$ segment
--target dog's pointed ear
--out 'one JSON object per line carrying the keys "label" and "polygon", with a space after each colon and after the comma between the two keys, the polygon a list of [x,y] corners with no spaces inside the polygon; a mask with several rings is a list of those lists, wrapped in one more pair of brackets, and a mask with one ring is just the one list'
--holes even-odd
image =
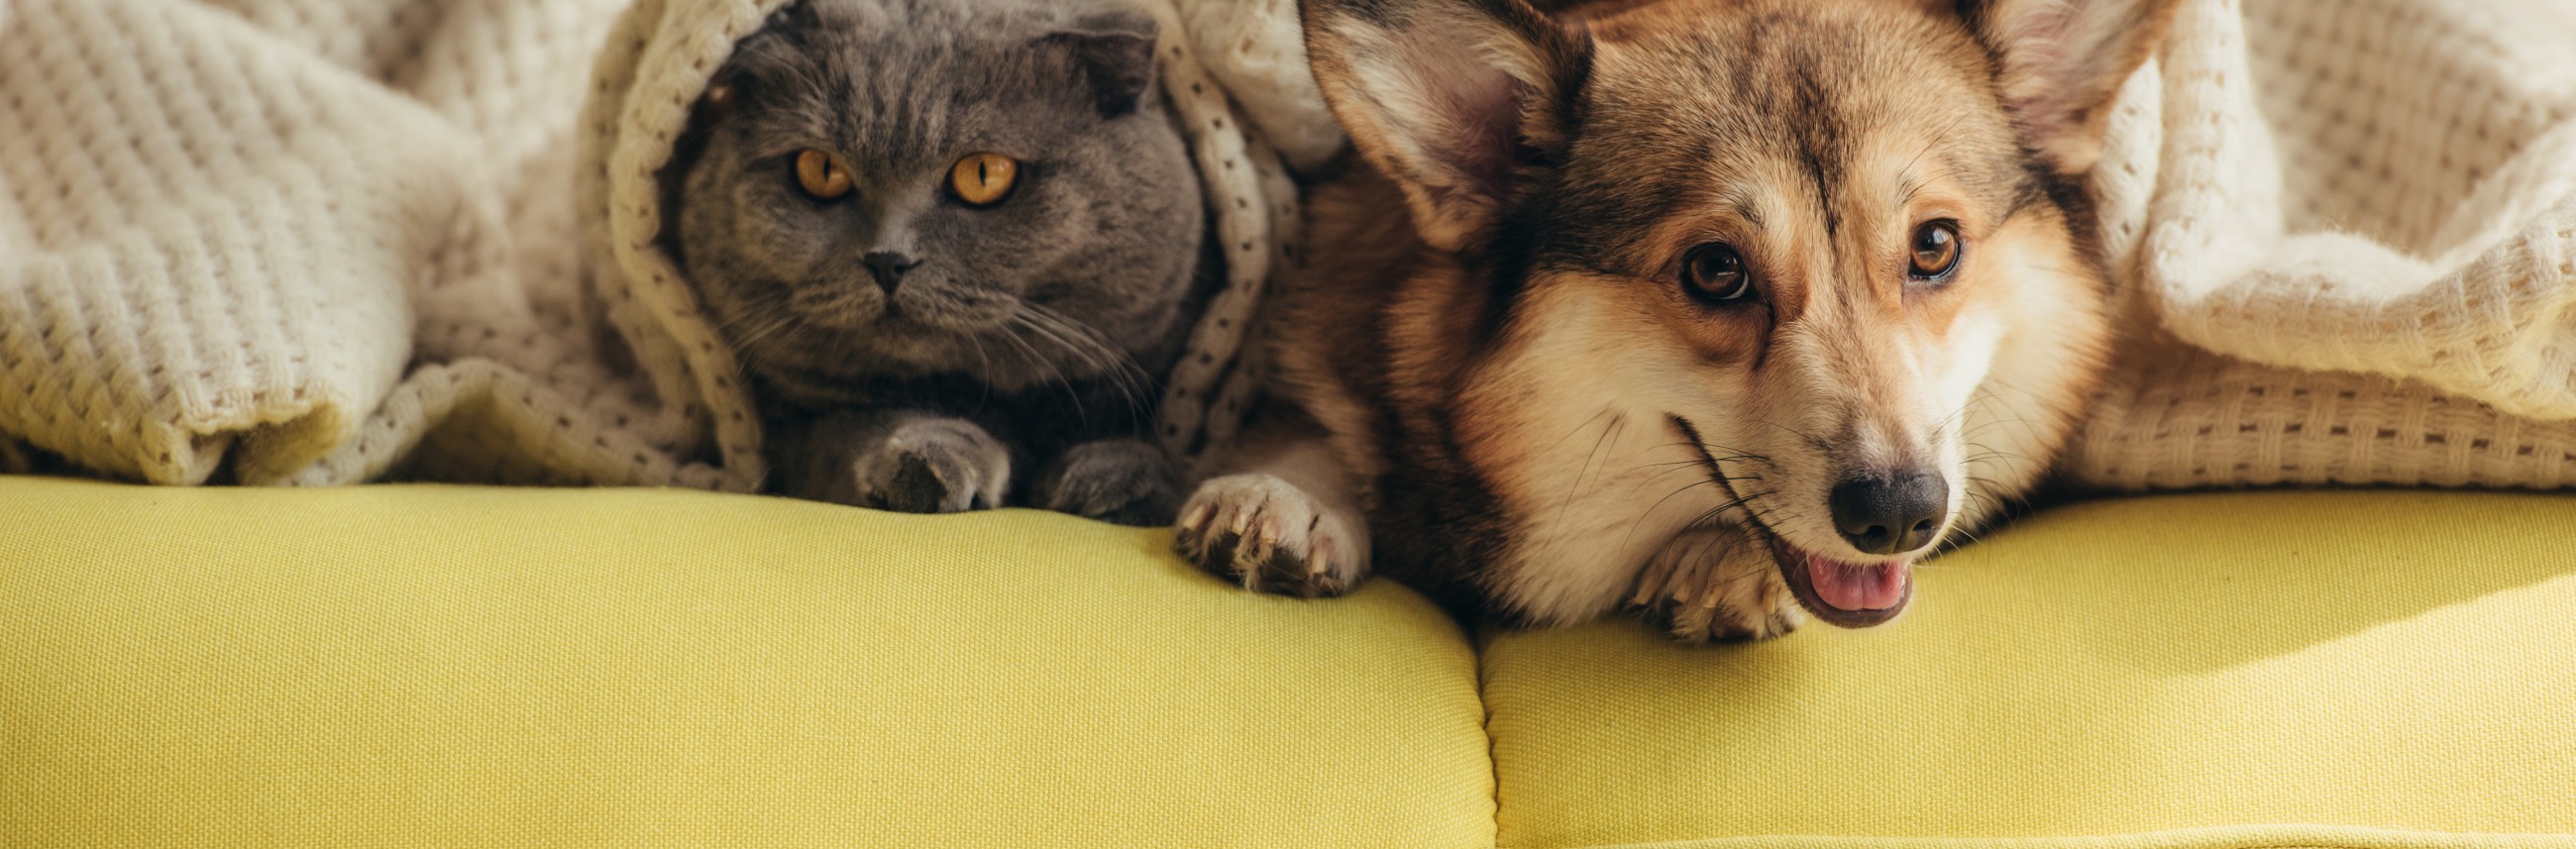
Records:
{"label": "dog's pointed ear", "polygon": [[1459,251],[1495,223],[1526,169],[1545,166],[1563,156],[1574,99],[1590,66],[1589,36],[1566,29],[1519,0],[1303,0],[1302,12],[1311,64],[1328,103],[1361,154],[1404,189],[1420,236],[1435,248]]}
{"label": "dog's pointed ear", "polygon": [[1963,0],[1960,9],[1981,41],[1997,59],[1999,89],[2026,140],[2061,174],[2074,175],[2089,171],[2100,155],[2112,102],[2123,83],[2154,53],[2173,19],[2179,0]]}

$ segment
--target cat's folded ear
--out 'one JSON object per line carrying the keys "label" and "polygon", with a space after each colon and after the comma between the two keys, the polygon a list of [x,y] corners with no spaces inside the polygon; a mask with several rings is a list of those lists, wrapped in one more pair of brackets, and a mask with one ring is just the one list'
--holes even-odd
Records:
{"label": "cat's folded ear", "polygon": [[761,92],[760,80],[785,76],[786,70],[802,63],[801,49],[790,39],[792,34],[821,26],[806,3],[795,3],[774,13],[765,26],[736,44],[732,56],[712,74],[694,109],[695,115],[701,122],[727,118],[748,101],[757,101]]}
{"label": "cat's folded ear", "polygon": [[741,108],[746,100],[757,99],[757,82],[742,68],[729,65],[721,69],[710,80],[693,108],[692,131],[703,131],[705,125],[729,118]]}
{"label": "cat's folded ear", "polygon": [[730,111],[735,104],[736,88],[734,83],[727,81],[719,81],[710,84],[706,89],[702,98],[705,108],[713,113],[720,114]]}
{"label": "cat's folded ear", "polygon": [[1040,39],[1041,43],[1068,48],[1093,91],[1097,108],[1104,117],[1119,117],[1136,111],[1156,72],[1153,53],[1160,27],[1154,18],[1143,10],[1121,9],[1089,13]]}

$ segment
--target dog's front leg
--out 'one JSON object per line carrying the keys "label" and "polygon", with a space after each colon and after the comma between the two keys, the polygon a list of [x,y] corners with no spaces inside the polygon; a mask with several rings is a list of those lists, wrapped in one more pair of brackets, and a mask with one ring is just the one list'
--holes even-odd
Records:
{"label": "dog's front leg", "polygon": [[1758,639],[1784,635],[1806,619],[1774,563],[1769,547],[1745,528],[1731,524],[1688,528],[1658,551],[1639,575],[1627,605],[1667,629],[1675,639],[1694,643],[1717,639]]}
{"label": "dog's front leg", "polygon": [[1181,555],[1212,573],[1238,581],[1255,591],[1309,597],[1341,595],[1356,587],[1368,574],[1370,552],[1368,530],[1358,503],[1357,484],[1334,453],[1322,428],[1296,410],[1281,410],[1276,402],[1245,431],[1237,447],[1219,462],[1220,475],[1202,483],[1180,511],[1175,543]]}

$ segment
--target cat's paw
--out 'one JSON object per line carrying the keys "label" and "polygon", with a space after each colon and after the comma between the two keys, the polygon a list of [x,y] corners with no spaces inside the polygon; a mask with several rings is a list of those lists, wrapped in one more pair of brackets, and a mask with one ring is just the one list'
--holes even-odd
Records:
{"label": "cat's paw", "polygon": [[1134,526],[1160,525],[1172,521],[1174,484],[1171,463],[1159,448],[1137,440],[1104,440],[1075,445],[1040,473],[1034,487],[1034,505],[1044,509]]}
{"label": "cat's paw", "polygon": [[1338,596],[1356,587],[1367,573],[1369,551],[1365,534],[1355,517],[1328,506],[1283,479],[1270,474],[1241,474],[1213,479],[1201,485],[1183,509],[1176,527],[1176,546],[1183,556],[1206,570],[1261,592],[1307,597]]}
{"label": "cat's paw", "polygon": [[1627,605],[1663,627],[1677,640],[1693,643],[1729,639],[1762,639],[1784,635],[1805,622],[1805,616],[1764,545],[1739,528],[1723,527],[1687,530],[1657,553],[1642,573]]}
{"label": "cat's paw", "polygon": [[900,424],[869,450],[862,452],[851,464],[859,506],[909,513],[949,513],[997,507],[1003,502],[1009,486],[1010,462],[1008,450],[982,428],[968,421],[948,418],[920,418]]}

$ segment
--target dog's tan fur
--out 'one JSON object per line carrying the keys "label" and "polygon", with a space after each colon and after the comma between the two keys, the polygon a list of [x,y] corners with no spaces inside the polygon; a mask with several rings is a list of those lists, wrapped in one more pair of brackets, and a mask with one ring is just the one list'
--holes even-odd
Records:
{"label": "dog's tan fur", "polygon": [[[1183,552],[1258,589],[1313,595],[1346,591],[1367,574],[1371,553],[1394,576],[1467,607],[1538,625],[1582,621],[1623,605],[1658,612],[1683,639],[1781,634],[1801,621],[1774,552],[1807,550],[1857,565],[1907,560],[1853,550],[1823,514],[1836,480],[1900,467],[1937,470],[1951,489],[1944,536],[1978,525],[2042,479],[2101,365],[2107,285],[2072,178],[2091,166],[2109,97],[2159,36],[2171,0],[2014,0],[1966,5],[1850,0],[1621,0],[1548,17],[1517,0],[1306,0],[1315,74],[1366,162],[1313,193],[1308,261],[1282,285],[1263,329],[1278,374],[1273,398],[1230,476],[1211,481],[1182,513]],[[1761,289],[1759,304],[1712,308],[1677,285],[1686,252],[1711,241],[1739,248]],[[1963,249],[1958,270],[1936,286],[1907,277],[1908,238],[1928,220],[1955,220]]]}

